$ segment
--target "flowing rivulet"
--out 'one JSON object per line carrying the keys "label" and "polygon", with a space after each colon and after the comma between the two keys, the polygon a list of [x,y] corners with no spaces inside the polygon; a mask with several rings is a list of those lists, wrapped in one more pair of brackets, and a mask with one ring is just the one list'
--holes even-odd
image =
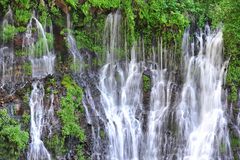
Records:
{"label": "flowing rivulet", "polygon": [[[12,91],[14,86],[15,80],[15,76],[13,75],[14,65],[14,58],[13,47],[13,43],[8,43],[4,41],[0,49],[0,64],[1,62],[0,70],[0,74],[1,80],[0,84],[1,88],[4,88],[5,86],[9,87],[11,93]],[[11,8],[9,8],[9,10],[4,17],[2,24],[3,34],[2,36],[4,37],[4,35],[5,31],[8,26],[13,24],[13,17]]]}
{"label": "flowing rivulet", "polygon": [[[32,78],[36,79],[32,85],[33,89],[31,93],[29,105],[30,106],[31,118],[30,132],[31,140],[28,153],[28,160],[50,160],[51,158],[50,154],[44,145],[43,141],[41,140],[41,136],[44,128],[47,124],[47,120],[51,118],[53,109],[51,108],[48,110],[44,105],[44,94],[45,94],[43,82],[40,80],[48,75],[54,73],[54,66],[55,56],[52,51],[50,51],[46,36],[47,32],[44,29],[42,25],[37,19],[34,14],[28,25],[23,42],[23,47],[27,50],[29,57],[30,62],[31,60],[32,72]],[[38,39],[36,39],[32,33],[33,28],[37,29],[37,35]],[[48,34],[53,34],[50,26],[50,33]]]}

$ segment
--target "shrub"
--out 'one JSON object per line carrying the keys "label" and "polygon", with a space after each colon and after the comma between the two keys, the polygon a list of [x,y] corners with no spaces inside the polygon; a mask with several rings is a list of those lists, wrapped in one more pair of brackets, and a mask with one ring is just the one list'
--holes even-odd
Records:
{"label": "shrub", "polygon": [[4,159],[17,159],[26,148],[28,143],[29,135],[27,132],[21,130],[20,125],[20,124],[9,116],[6,109],[0,109],[0,157]]}

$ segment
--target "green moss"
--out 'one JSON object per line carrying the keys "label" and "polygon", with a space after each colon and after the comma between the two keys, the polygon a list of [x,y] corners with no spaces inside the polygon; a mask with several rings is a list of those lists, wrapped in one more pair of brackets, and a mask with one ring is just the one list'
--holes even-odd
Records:
{"label": "green moss", "polygon": [[[70,76],[66,75],[64,75],[63,80],[62,78],[61,84],[64,88],[66,92],[66,95],[62,96],[60,101],[61,107],[59,111],[57,113],[59,119],[61,123],[61,128],[60,132],[55,132],[52,137],[45,139],[45,143],[48,149],[51,150],[52,154],[53,157],[60,156],[62,156],[68,152],[69,140],[70,139],[75,139],[76,143],[73,149],[77,156],[77,159],[86,159],[83,155],[83,144],[86,140],[86,136],[84,131],[81,127],[80,124],[81,112],[82,108],[83,108],[81,104],[82,98],[82,94],[83,94],[82,90],[74,81]],[[51,89],[57,87],[57,82],[54,78],[50,78],[46,83],[47,88],[46,90],[50,89],[52,93]]]}
{"label": "green moss", "polygon": [[28,52],[27,54],[26,50],[25,50],[19,49],[21,50],[16,50],[15,53],[16,56],[19,57],[28,56]]}
{"label": "green moss", "polygon": [[78,2],[78,0],[65,0],[65,2],[75,9],[76,9]]}
{"label": "green moss", "polygon": [[32,70],[31,63],[29,62],[25,62],[22,66],[23,69],[25,74],[28,76],[31,76],[32,74]]}
{"label": "green moss", "polygon": [[17,33],[17,31],[15,27],[11,25],[8,25],[4,27],[3,30],[3,36],[2,37],[3,41],[7,42],[8,41],[12,40]]}
{"label": "green moss", "polygon": [[22,33],[26,32],[27,28],[26,30],[26,27],[22,26],[20,26],[16,28],[18,33]]}
{"label": "green moss", "polygon": [[228,99],[232,102],[237,102],[238,96],[238,88],[240,85],[240,64],[239,60],[234,59],[232,60],[231,60],[228,68],[227,79],[227,85],[228,85],[230,89],[230,93]]}
{"label": "green moss", "polygon": [[[61,13],[60,9],[55,6],[51,6],[50,10],[50,14],[48,14],[52,16],[50,17],[55,20],[51,22],[53,23],[53,24],[61,28],[64,28],[65,26],[66,21],[65,20],[61,14]],[[50,21],[50,18],[49,19]]]}
{"label": "green moss", "polygon": [[102,1],[98,0],[89,0],[89,1],[92,5],[93,7],[106,8],[104,9],[115,8],[119,8],[120,4],[121,1],[119,0],[106,0]]}
{"label": "green moss", "polygon": [[231,87],[230,85],[230,91],[228,96],[228,100],[232,102],[237,102],[238,98],[238,91],[236,85],[232,85]]}
{"label": "green moss", "polygon": [[82,145],[78,145],[77,148],[77,156],[78,160],[86,160],[86,157],[84,156],[83,149]]}
{"label": "green moss", "polygon": [[45,140],[45,144],[48,149],[51,150],[52,156],[62,155],[66,152],[66,148],[64,146],[64,139],[60,136],[62,135],[56,134],[50,138]]}
{"label": "green moss", "polygon": [[[83,93],[81,88],[70,78],[70,76],[65,75],[61,83],[65,88],[66,90],[66,96],[65,96],[61,98],[61,110],[58,111],[58,115],[62,124],[62,128],[61,133],[63,140],[61,141],[65,141],[67,137],[74,137],[78,139],[79,143],[78,147],[79,148],[86,139],[86,136],[84,130],[80,127],[79,123],[80,125],[79,118],[80,120],[81,111],[83,107],[81,106],[82,96]],[[78,154],[81,150],[77,149]]]}
{"label": "green moss", "polygon": [[30,11],[23,9],[16,9],[15,12],[14,16],[15,14],[15,19],[17,23],[19,26],[23,25],[23,26],[27,24],[30,19],[32,15],[31,11]]}
{"label": "green moss", "polygon": [[91,13],[90,12],[91,4],[88,2],[84,3],[81,7],[81,10],[85,17],[84,18],[84,24],[87,24],[88,23],[93,19]]}
{"label": "green moss", "polygon": [[234,148],[239,148],[240,146],[240,139],[236,137],[232,137],[231,140],[231,146],[234,150]]}
{"label": "green moss", "polygon": [[0,157],[4,159],[8,159],[10,160],[19,158],[19,157],[25,149],[26,149],[29,137],[29,134],[26,132],[21,130],[20,125],[19,123],[10,117],[9,116],[6,109],[0,109]]}
{"label": "green moss", "polygon": [[90,38],[87,34],[86,32],[82,31],[75,31],[74,35],[75,35],[76,40],[78,48],[78,49],[83,48],[90,48],[90,50],[93,45],[93,43]]}
{"label": "green moss", "polygon": [[2,9],[2,13],[3,13],[7,12],[8,8],[9,4],[10,6],[10,1],[8,0],[1,0],[0,3],[0,8]]}
{"label": "green moss", "polygon": [[126,17],[127,25],[127,33],[129,33],[129,36],[127,36],[128,41],[130,45],[133,44],[134,40],[135,42],[135,19],[136,15],[134,13],[132,6],[132,1],[130,0],[124,0],[126,1],[122,1],[122,5],[121,7],[124,11]]}
{"label": "green moss", "polygon": [[143,75],[143,91],[145,92],[149,92],[151,89],[151,81],[149,77],[145,75]]}
{"label": "green moss", "polygon": [[22,92],[23,94],[24,92],[23,101],[24,106],[28,106],[29,102],[30,93],[30,89],[28,87],[28,89]]}
{"label": "green moss", "polygon": [[49,25],[51,19],[47,18],[49,17],[48,9],[47,6],[43,3],[41,3],[38,5],[38,9],[37,10],[39,14],[39,19],[40,23],[44,24]]}
{"label": "green moss", "polygon": [[30,122],[30,118],[31,118],[29,113],[24,112],[24,113],[21,118],[21,127],[25,129],[26,130],[30,129],[29,128]]}
{"label": "green moss", "polygon": [[101,139],[104,139],[106,135],[105,136],[105,131],[101,129],[100,131],[100,135]]}
{"label": "green moss", "polygon": [[57,82],[55,78],[53,77],[54,78],[49,78],[46,84],[52,86],[56,87],[57,86]]}

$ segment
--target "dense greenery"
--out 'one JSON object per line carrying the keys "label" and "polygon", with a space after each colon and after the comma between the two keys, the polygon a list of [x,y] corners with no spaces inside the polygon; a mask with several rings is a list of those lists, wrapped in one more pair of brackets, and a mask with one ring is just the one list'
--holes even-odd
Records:
{"label": "dense greenery", "polygon": [[[95,0],[90,0],[82,4],[77,5],[80,9],[73,11],[73,18],[78,24],[74,25],[76,30],[84,30],[80,32],[85,32],[84,36],[90,37],[89,41],[94,42],[96,41],[90,36],[94,34],[94,31],[85,28],[93,27],[97,24],[101,23],[101,26],[95,27],[93,28],[98,30],[96,32],[99,36],[99,28],[103,31],[103,23],[100,22],[101,20],[99,13],[104,13],[102,14],[108,13],[112,10],[120,9],[122,11],[126,30],[127,32],[127,39],[130,45],[141,36],[144,38],[148,47],[151,48],[152,40],[156,39],[160,36],[164,38],[164,42],[170,46],[173,44],[179,45],[184,30],[189,24],[188,16],[194,11],[194,5],[193,1],[180,1],[182,2],[172,1],[153,0],[149,1],[139,0],[135,1],[127,0],[107,0],[103,1]],[[76,15],[81,15],[84,14],[84,19],[79,18],[79,20],[76,19]],[[95,45],[99,45],[99,43],[95,43]]]}
{"label": "dense greenery", "polygon": [[72,139],[76,142],[76,145],[75,152],[78,157],[79,160],[83,160],[84,159],[83,150],[83,144],[86,138],[86,136],[83,129],[80,127],[80,123],[81,113],[83,109],[81,105],[82,97],[82,90],[70,77],[70,76],[65,75],[63,78],[61,85],[62,84],[66,90],[66,95],[61,98],[61,108],[58,112],[58,116],[61,122],[61,133],[55,133],[52,138],[46,141],[47,145],[55,155],[61,155],[65,154],[68,150],[66,149],[69,144],[67,142]]}
{"label": "dense greenery", "polygon": [[62,84],[66,89],[66,96],[61,98],[61,109],[58,113],[62,123],[62,132],[63,136],[74,136],[78,138],[79,138],[80,141],[84,141],[85,139],[84,131],[80,128],[78,121],[78,117],[77,112],[82,110],[81,104],[82,96],[82,91],[80,87],[68,76],[64,76],[62,83]]}
{"label": "dense greenery", "polygon": [[10,25],[8,25],[4,27],[3,32],[3,36],[2,37],[3,41],[8,42],[6,41],[12,40],[14,36],[15,36],[17,32],[14,26]]}
{"label": "dense greenery", "polygon": [[27,132],[21,130],[21,126],[20,126],[19,122],[18,122],[9,116],[6,109],[0,109],[0,157],[4,159],[14,160],[17,159],[26,148],[28,143],[29,135]]}

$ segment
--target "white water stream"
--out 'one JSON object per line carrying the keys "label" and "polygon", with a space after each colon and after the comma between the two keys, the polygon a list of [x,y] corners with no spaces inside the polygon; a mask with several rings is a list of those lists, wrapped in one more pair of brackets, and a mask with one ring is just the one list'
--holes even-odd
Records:
{"label": "white water stream", "polygon": [[[89,123],[93,120],[93,116],[103,123],[107,141],[106,154],[103,159],[116,160],[172,160],[176,159],[183,160],[229,160],[233,158],[230,146],[229,137],[225,112],[227,104],[226,101],[226,94],[222,87],[224,85],[225,73],[228,62],[223,60],[222,56],[223,45],[222,30],[211,31],[207,25],[205,32],[198,34],[194,41],[190,41],[190,35],[188,31],[184,34],[182,47],[183,49],[182,55],[185,66],[182,70],[183,80],[183,87],[176,90],[178,83],[171,72],[171,67],[173,60],[168,60],[170,52],[162,48],[162,38],[157,47],[153,47],[152,62],[151,67],[145,65],[145,61],[138,61],[136,57],[139,55],[145,55],[144,49],[136,52],[134,46],[131,52],[131,57],[129,61],[119,62],[119,57],[118,52],[121,48],[121,15],[118,11],[109,15],[106,19],[104,41],[104,48],[106,48],[106,62],[99,72],[100,80],[98,85],[101,96],[101,107],[97,109],[92,99],[88,99],[88,103],[93,111],[89,112],[89,109],[85,106]],[[151,89],[149,105],[143,103],[142,74],[147,68],[151,73]],[[99,143],[94,144],[95,149],[99,147],[103,143],[96,134],[96,127],[93,136],[94,141]],[[102,154],[98,151],[94,150],[92,154]],[[100,159],[100,156],[93,156],[92,159]]]}
{"label": "white water stream", "polygon": [[[11,38],[8,43],[6,40],[3,40],[3,44],[0,47],[0,76],[1,80],[0,85],[2,89],[4,86],[8,86],[10,90],[13,90],[14,88],[14,78],[13,74],[14,62],[14,58],[13,43]],[[3,19],[2,26],[2,33],[4,33],[0,36],[5,37],[6,37],[5,32],[8,26],[9,27],[13,25],[14,19],[13,21],[13,16],[11,8],[10,7],[8,11],[5,15]]]}
{"label": "white water stream", "polygon": [[31,160],[49,160],[51,159],[50,154],[45,147],[43,142],[41,139],[41,137],[44,125],[45,125],[45,116],[46,114],[43,100],[44,96],[44,88],[43,84],[39,81],[37,81],[32,84],[33,89],[31,93],[29,105],[30,105],[31,117],[31,138],[30,149],[28,153],[28,159]]}
{"label": "white water stream", "polygon": [[[230,145],[227,126],[227,120],[224,114],[226,107],[226,99],[225,94],[222,88],[223,82],[225,75],[225,71],[228,61],[224,62],[222,59],[223,40],[221,30],[213,32],[206,30],[204,34],[202,32],[197,38],[200,43],[198,54],[194,57],[195,53],[185,53],[186,76],[185,83],[183,87],[181,101],[178,108],[178,116],[180,128],[182,135],[182,137],[187,143],[182,156],[178,155],[178,159],[191,160],[200,160],[223,159],[232,159],[230,149]],[[206,37],[203,40],[203,34]],[[223,153],[224,157],[221,157]]]}
{"label": "white water stream", "polygon": [[[53,50],[50,51],[48,42],[46,34],[52,34],[51,32],[47,33],[40,22],[33,16],[28,24],[27,29],[23,43],[23,47],[28,51],[29,57],[30,62],[31,60],[32,74],[32,78],[36,78],[35,79],[32,85],[33,89],[31,93],[30,100],[31,122],[30,131],[31,141],[28,154],[28,160],[50,160],[51,158],[50,154],[47,149],[46,149],[42,140],[42,134],[44,126],[48,126],[49,131],[51,135],[51,128],[49,125],[49,121],[54,117],[53,110],[53,98],[51,95],[51,105],[49,109],[47,109],[44,103],[44,98],[45,94],[44,87],[44,83],[40,80],[50,74],[54,74],[54,67],[55,55],[53,54]],[[36,29],[36,32],[33,32],[33,28]],[[52,30],[50,26],[50,32]]]}
{"label": "white water stream", "polygon": [[68,29],[67,33],[67,37],[66,37],[68,45],[68,49],[71,54],[73,57],[73,65],[72,67],[75,72],[79,72],[83,71],[83,67],[84,63],[83,62],[83,58],[80,53],[77,47],[77,44],[75,39],[71,32],[72,32],[71,29],[71,25],[70,16],[71,15],[67,14],[67,29]]}

